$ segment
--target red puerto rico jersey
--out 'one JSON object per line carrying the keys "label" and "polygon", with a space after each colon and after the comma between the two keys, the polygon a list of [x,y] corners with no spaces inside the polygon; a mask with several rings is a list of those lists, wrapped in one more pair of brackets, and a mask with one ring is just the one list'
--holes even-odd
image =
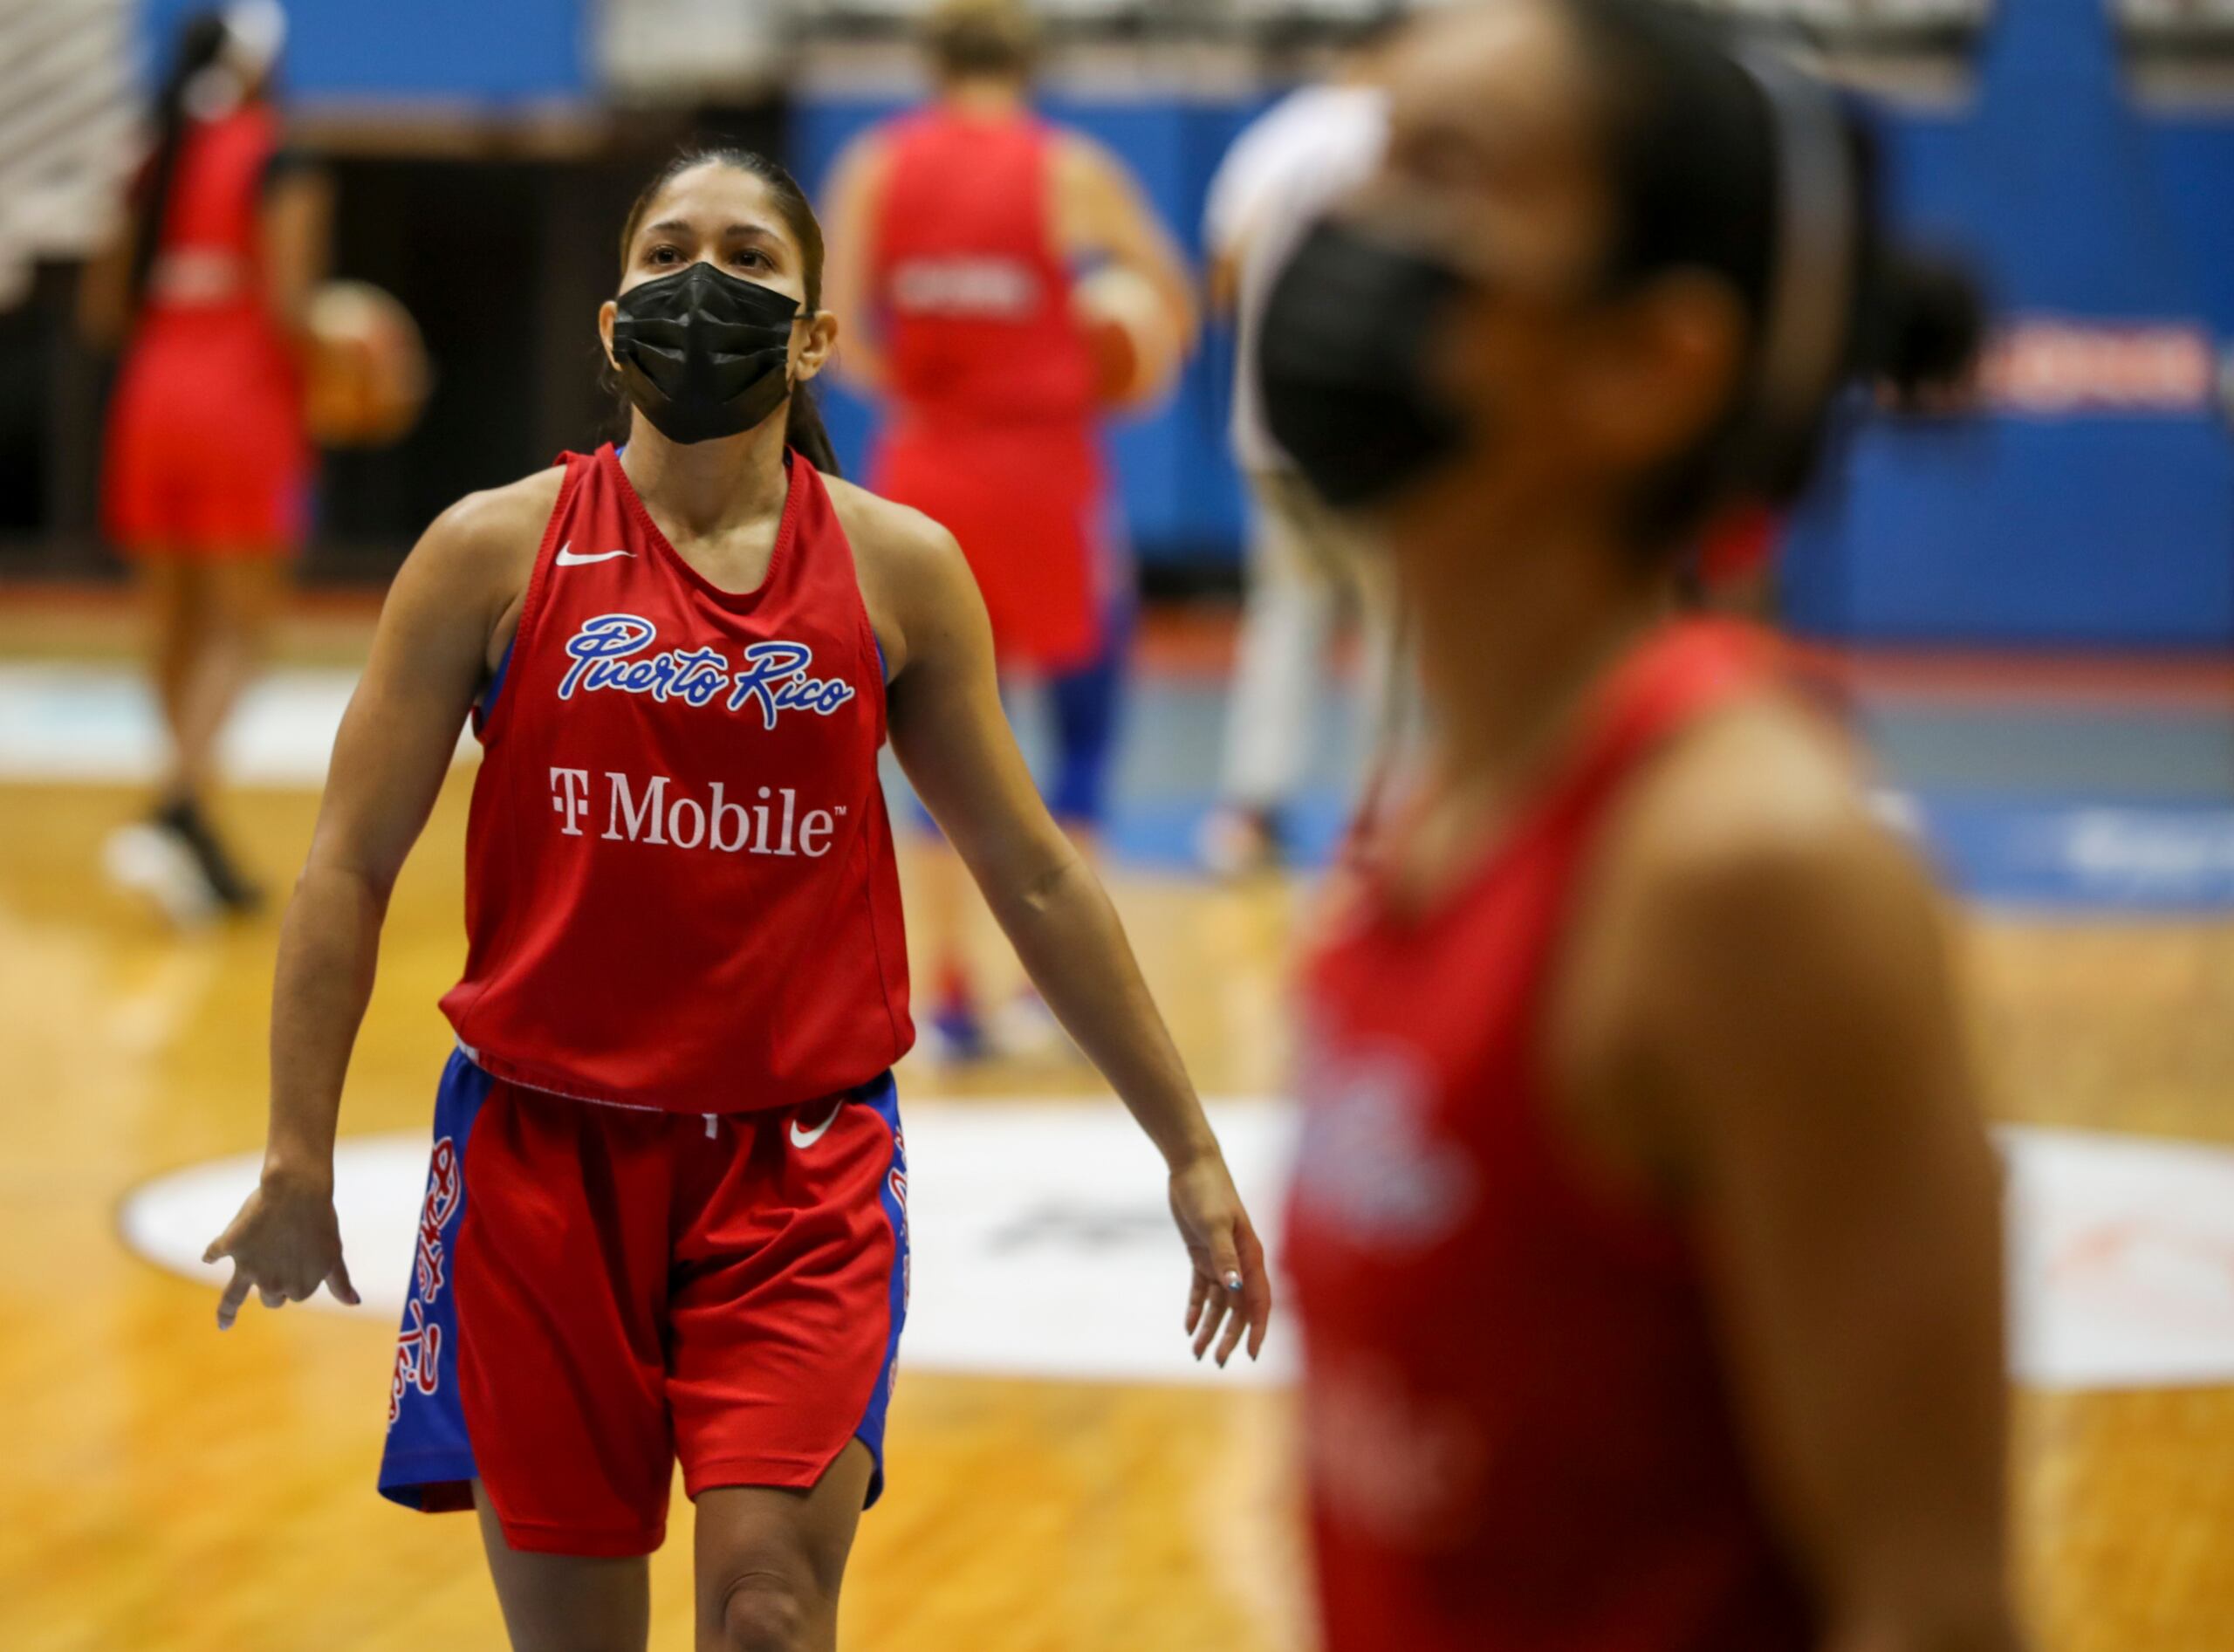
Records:
{"label": "red puerto rico jersey", "polygon": [[[291,344],[268,306],[260,225],[267,179],[280,154],[280,124],[270,106],[252,102],[212,120],[190,120],[182,130],[148,294],[135,321],[109,413],[102,504],[105,531],[127,549],[201,557],[271,554],[298,544],[307,526],[312,449],[304,423],[300,376]],[[195,277],[175,293],[165,274],[183,266]]]}
{"label": "red puerto rico jersey", "polygon": [[477,728],[484,749],[467,833],[467,970],[442,1005],[473,1060],[495,1076],[557,1094],[692,1113],[724,1114],[780,1107],[853,1089],[889,1068],[912,1045],[900,894],[877,762],[886,728],[881,656],[860,593],[850,545],[817,471],[796,453],[769,572],[757,592],[723,592],[685,563],[652,522],[610,447],[563,457],[566,475],[531,575],[515,639]]}
{"label": "red puerto rico jersey", "polygon": [[1612,1195],[1580,1169],[1550,1113],[1542,1078],[1547,995],[1568,916],[1596,836],[1641,764],[1695,718],[1766,687],[1771,669],[1757,634],[1719,621],[1671,622],[1616,672],[1558,778],[1467,881],[1423,913],[1392,902],[1367,866],[1337,909],[1305,976],[1306,1039],[1297,1066],[1305,1119],[1286,1250],[1304,1324],[1311,1516],[1326,1652],[1810,1652],[1818,1643],[1811,1606],[1749,1475],[1732,1418],[1734,1402],[1695,1251],[1675,1219]]}
{"label": "red puerto rico jersey", "polygon": [[1093,368],[1086,339],[1072,309],[1071,275],[1054,234],[1052,164],[1057,134],[1029,115],[983,115],[935,107],[901,119],[885,133],[886,167],[874,218],[871,289],[893,395],[903,413],[930,421],[1090,420],[1093,413]]}
{"label": "red puerto rico jersey", "polygon": [[874,218],[870,294],[890,376],[885,420],[869,470],[876,492],[922,511],[955,533],[983,594],[1003,668],[1070,670],[1099,649],[1115,573],[1112,508],[1095,422],[1093,368],[1053,221],[1055,129],[1028,115],[977,115],[934,107],[898,120],[885,134],[887,167]]}

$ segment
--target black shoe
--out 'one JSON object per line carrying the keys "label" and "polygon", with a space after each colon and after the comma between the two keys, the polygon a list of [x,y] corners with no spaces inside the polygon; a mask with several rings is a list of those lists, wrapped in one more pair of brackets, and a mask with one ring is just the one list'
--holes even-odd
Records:
{"label": "black shoe", "polygon": [[182,796],[156,811],[154,825],[175,836],[188,850],[219,905],[231,913],[244,915],[257,911],[264,902],[264,891],[241,873],[193,798]]}
{"label": "black shoe", "polygon": [[1269,807],[1227,805],[1220,806],[1203,821],[1196,845],[1203,866],[1216,876],[1230,880],[1247,878],[1284,867],[1289,857],[1278,814]]}

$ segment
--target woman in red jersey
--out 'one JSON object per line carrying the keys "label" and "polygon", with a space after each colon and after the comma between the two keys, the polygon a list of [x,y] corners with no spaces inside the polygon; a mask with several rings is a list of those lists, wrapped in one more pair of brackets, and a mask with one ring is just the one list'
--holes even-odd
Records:
{"label": "woman in red jersey", "polygon": [[1770,644],[1731,622],[1677,617],[1673,587],[1696,530],[1733,504],[1785,502],[1803,479],[1841,385],[1885,367],[1926,372],[1914,266],[1886,244],[1862,129],[1822,87],[1724,51],[1703,22],[1649,0],[1508,0],[1444,12],[1398,47],[1382,173],[1302,246],[1270,299],[1259,359],[1271,431],[1326,497],[1376,519],[1415,620],[1433,737],[1416,788],[1361,847],[1307,970],[1301,1079],[1306,1107],[1288,1253],[1305,1322],[1309,1484],[1321,1608],[1329,1652],[2006,1652],[2018,1643],[2004,1593],[2004,1381],[1997,1171],[1964,1062],[1939,911],[1927,878],[1872,818],[1845,743],[1779,686]]}
{"label": "woman in red jersey", "polygon": [[154,682],[171,744],[162,793],[151,819],[111,840],[111,871],[123,881],[147,890],[178,917],[254,907],[259,894],[222,847],[203,810],[219,737],[258,662],[285,586],[287,561],[305,529],[312,456],[304,421],[296,345],[326,256],[328,194],[319,175],[289,163],[268,86],[284,34],[284,17],[271,0],[250,1],[189,18],[181,31],[177,59],[158,100],[156,147],[135,189],[134,232],[89,271],[86,307],[96,332],[131,331],[109,417],[102,503],[105,531],[131,557],[152,618]]}
{"label": "woman in red jersey", "polygon": [[263,1182],[209,1254],[236,1263],[218,1316],[227,1325],[252,1289],[274,1306],[327,1288],[353,1301],[331,1198],[336,1114],[390,888],[437,792],[469,712],[484,748],[468,829],[467,966],[443,1004],[459,1043],[442,1086],[414,1273],[394,1365],[382,1491],[424,1510],[477,1507],[504,1614],[518,1649],[643,1647],[649,1552],[661,1543],[675,1459],[696,1502],[700,1647],[827,1649],[857,1515],[881,1491],[884,1418],[907,1294],[906,1173],[890,1069],[910,1045],[905,943],[876,755],[886,738],[972,872],[1049,1002],[1166,1156],[1172,1207],[1193,1260],[1196,1351],[1259,1346],[1270,1306],[1262,1252],[1104,892],[1039,801],[1001,716],[985,612],[952,538],[923,518],[837,480],[805,386],[826,365],[837,329],[820,305],[820,229],[789,175],[757,155],[723,150],[685,155],[647,189],[625,225],[620,289],[599,325],[634,411],[628,442],[459,503],[435,523],[398,576],[339,741],[312,850],[284,927],[275,991],[271,1124]]}
{"label": "woman in red jersey", "polygon": [[[1095,360],[1072,297],[1075,276],[1092,264],[1127,271],[1157,298],[1174,336],[1191,342],[1196,320],[1189,282],[1177,249],[1124,163],[1100,144],[1038,117],[1029,102],[1038,31],[1021,0],[939,0],[924,18],[924,41],[938,87],[931,102],[868,133],[841,156],[831,183],[832,307],[849,329],[838,370],[882,400],[887,415],[871,464],[876,490],[922,511],[956,535],[988,604],[997,664],[1005,677],[1044,685],[1055,749],[1044,777],[1051,810],[1086,847],[1100,832],[1122,702],[1133,590],[1100,431]],[[963,944],[962,869],[936,847],[921,863],[919,915],[933,966],[929,1026],[935,1054],[965,1059],[988,1049]]]}

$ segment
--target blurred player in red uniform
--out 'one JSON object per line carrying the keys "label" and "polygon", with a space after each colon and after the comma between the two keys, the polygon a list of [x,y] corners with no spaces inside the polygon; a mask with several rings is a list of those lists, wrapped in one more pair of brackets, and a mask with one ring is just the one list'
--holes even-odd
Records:
{"label": "blurred player in red uniform", "polygon": [[1875,823],[1844,739],[1783,685],[1769,640],[1731,621],[1682,615],[1675,587],[1699,529],[1734,505],[1783,506],[1803,483],[1846,384],[1936,372],[1915,265],[1888,245],[1865,130],[1829,91],[1779,64],[1730,55],[1699,17],[1656,0],[1503,0],[1444,11],[1397,48],[1382,172],[1305,242],[1269,298],[1260,351],[1270,429],[1325,497],[1373,518],[1416,625],[1430,744],[1415,787],[1360,847],[1307,969],[1299,1078],[1305,1110],[1287,1251],[1305,1323],[1309,1495],[1327,1652],[2006,1652],[2018,1645],[2005,1594],[2005,1407],[1998,1176],[1968,1071],[1937,901],[1903,846]]}
{"label": "blurred player in red uniform", "polygon": [[[483,744],[466,842],[466,969],[442,1004],[459,1042],[444,1076],[408,1301],[394,1357],[382,1493],[428,1511],[476,1508],[509,1632],[518,1652],[641,1652],[648,1631],[648,1555],[664,1539],[676,1460],[695,1504],[698,1648],[830,1652],[840,1580],[862,1507],[881,1489],[885,1422],[908,1289],[904,1147],[891,1067],[911,1046],[907,953],[878,757],[887,738],[1055,1010],[1167,1158],[1169,1201],[1191,1257],[1198,1352],[1259,1347],[1271,1306],[1261,1249],[1105,893],[1039,799],[1002,716],[984,610],[953,538],[926,518],[839,480],[807,388],[831,353],[819,225],[790,175],[756,154],[719,150],[683,154],[646,189],[625,224],[618,289],[598,323],[632,408],[628,441],[462,501],[434,523],[393,583],[368,667],[339,730],[315,839],[283,929],[275,984],[271,1134],[260,1185],[208,1255],[236,1263],[218,1315],[228,1325],[253,1291],[271,1306],[327,1288],[353,1300],[332,1202],[336,1114],[393,882],[439,791],[468,717]],[[1201,1331],[1212,1296],[1232,1306]]]}
{"label": "blurred player in red uniform", "polygon": [[[1102,817],[1128,641],[1132,579],[1096,422],[1104,411],[1095,355],[1073,290],[1080,273],[1100,264],[1133,272],[1153,293],[1168,332],[1191,341],[1196,320],[1188,278],[1176,248],[1122,164],[1100,144],[1038,119],[1027,103],[1036,38],[1028,10],[1013,0],[943,0],[925,24],[938,91],[932,103],[867,135],[840,160],[831,190],[831,305],[849,331],[838,370],[881,397],[887,416],[869,479],[882,494],[920,509],[956,534],[986,600],[1003,675],[1045,685],[1059,746],[1045,785],[1051,808],[1081,842],[1090,843]],[[933,1032],[948,1054],[975,1054],[982,1035],[961,948],[963,884],[950,857],[935,853],[928,861],[920,910],[935,966]]]}
{"label": "blurred player in red uniform", "polygon": [[111,871],[185,919],[212,908],[250,908],[258,893],[220,844],[203,810],[222,730],[258,662],[285,587],[288,560],[305,534],[313,458],[305,425],[298,345],[327,250],[328,194],[319,175],[290,163],[270,89],[285,24],[271,0],[249,1],[188,19],[156,106],[157,142],[133,190],[131,233],[87,271],[86,312],[95,332],[129,332],[108,424],[102,504],[105,531],[130,556],[150,611],[153,675],[171,746],[161,799],[150,821],[111,840]]}

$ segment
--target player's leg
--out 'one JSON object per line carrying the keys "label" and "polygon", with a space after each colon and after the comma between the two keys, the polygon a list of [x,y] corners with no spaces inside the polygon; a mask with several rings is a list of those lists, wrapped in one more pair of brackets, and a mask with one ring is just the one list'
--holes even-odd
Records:
{"label": "player's leg", "polygon": [[195,796],[208,778],[190,758],[182,737],[182,720],[205,607],[200,566],[193,559],[140,543],[133,554],[149,684],[164,726],[167,743],[154,806],[147,819],[121,828],[106,840],[104,865],[113,881],[148,899],[173,922],[182,927],[197,926],[220,911],[223,901],[181,824],[196,815]]}
{"label": "player's leg", "polygon": [[707,1490],[698,1498],[696,1532],[697,1652],[834,1652],[839,1586],[874,1468],[870,1451],[857,1439],[846,1446],[817,1484],[805,1491],[757,1487],[722,1487]]}
{"label": "player's leg", "polygon": [[178,678],[171,718],[177,778],[160,819],[187,846],[220,903],[238,912],[257,906],[262,893],[239,867],[204,812],[201,801],[215,778],[218,744],[245,689],[260,664],[287,585],[284,566],[276,557],[225,557],[199,561],[194,566],[196,602],[175,668]]}
{"label": "player's leg", "polygon": [[1303,540],[1307,529],[1297,519],[1299,484],[1292,476],[1259,472],[1251,477],[1251,531],[1246,593],[1229,709],[1219,809],[1206,827],[1203,849],[1211,869],[1230,874],[1244,872],[1279,860],[1281,814],[1302,783],[1338,592]]}
{"label": "player's leg", "polygon": [[176,732],[182,772],[205,778],[211,772],[217,740],[261,662],[288,586],[286,566],[279,558],[263,555],[229,555],[202,562],[197,570],[202,589],[201,620],[195,631],[181,689]]}
{"label": "player's leg", "polygon": [[143,618],[148,672],[169,742],[163,785],[166,798],[195,789],[205,777],[188,771],[181,730],[188,684],[198,648],[198,632],[202,595],[199,566],[194,561],[167,552],[147,551],[134,553],[136,579]]}
{"label": "player's leg", "polygon": [[1126,691],[1132,629],[1130,606],[1120,606],[1107,620],[1094,655],[1083,666],[1050,678],[1047,689],[1057,750],[1045,797],[1051,812],[1079,847],[1091,853],[1098,845],[1106,823],[1109,792]]}
{"label": "player's leg", "polygon": [[641,1652],[647,1626],[645,1559],[663,1539],[675,1451],[665,1405],[662,1313],[668,1282],[670,1142],[698,1122],[553,1098],[497,1081],[461,1053],[452,1057],[437,1104],[435,1146],[391,1382],[390,1424],[379,1486],[390,1499],[428,1511],[477,1508],[491,1573],[515,1646],[525,1651]]}
{"label": "player's leg", "polygon": [[512,1548],[483,1487],[476,1481],[475,1496],[486,1555],[513,1652],[641,1652],[649,1643],[649,1562],[645,1556],[580,1557],[520,1551]]}
{"label": "player's leg", "polygon": [[989,1052],[974,987],[969,942],[979,905],[966,868],[935,823],[924,813],[917,833],[908,907],[908,930],[928,964],[929,1015],[924,1025],[928,1053],[942,1064],[974,1061]]}
{"label": "player's leg", "polygon": [[860,1511],[881,1493],[882,1443],[908,1293],[906,1162],[895,1093],[888,1074],[840,1101],[722,1120],[686,1145],[702,1168],[680,1183],[689,1190],[674,1257],[675,1288],[669,1305],[669,1402],[687,1488],[696,1505],[697,1643],[701,1652],[827,1652],[833,1647],[839,1587]]}

